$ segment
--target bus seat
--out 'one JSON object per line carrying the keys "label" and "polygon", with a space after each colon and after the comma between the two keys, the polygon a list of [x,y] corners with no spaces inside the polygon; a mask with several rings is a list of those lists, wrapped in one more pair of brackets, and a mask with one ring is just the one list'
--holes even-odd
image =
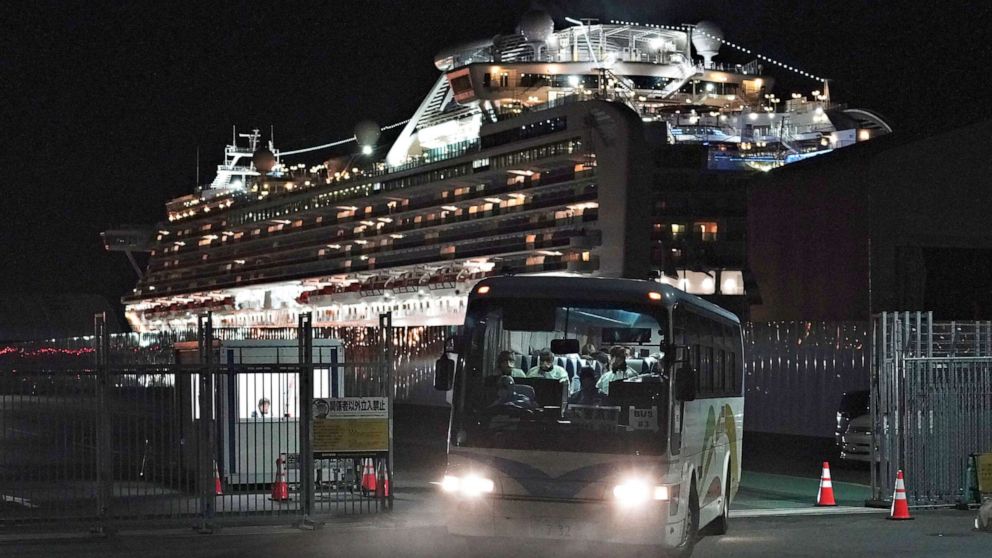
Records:
{"label": "bus seat", "polygon": [[657,359],[651,357],[647,357],[643,359],[627,359],[627,365],[638,374],[646,374],[650,373],[657,363]]}
{"label": "bus seat", "polygon": [[560,356],[556,357],[556,364],[566,370],[569,379],[575,377],[583,365],[581,358],[577,355],[569,355],[565,356]]}
{"label": "bus seat", "polygon": [[594,371],[597,378],[602,375],[603,371],[603,364],[599,361],[593,358],[581,358],[579,364],[579,368],[584,367],[591,367]]}
{"label": "bus seat", "polygon": [[518,384],[514,384],[512,387],[514,394],[526,396],[532,401],[537,402],[536,392],[532,386]]}

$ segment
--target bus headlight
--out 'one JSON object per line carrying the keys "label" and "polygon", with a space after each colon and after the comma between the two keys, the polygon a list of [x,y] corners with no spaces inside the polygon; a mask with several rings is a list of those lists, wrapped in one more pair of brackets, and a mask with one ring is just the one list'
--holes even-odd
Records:
{"label": "bus headlight", "polygon": [[494,482],[490,479],[474,475],[468,475],[463,477],[459,477],[451,475],[445,475],[441,483],[442,490],[449,493],[458,493],[464,496],[474,497],[484,494],[492,493],[494,489]]}
{"label": "bus headlight", "polygon": [[669,486],[652,486],[647,482],[636,480],[630,480],[618,485],[613,488],[613,494],[618,503],[625,506],[633,506],[642,504],[650,500],[662,500],[666,501],[670,499]]}
{"label": "bus headlight", "polygon": [[441,487],[444,492],[452,493],[457,492],[460,486],[460,480],[457,476],[445,475],[441,483]]}

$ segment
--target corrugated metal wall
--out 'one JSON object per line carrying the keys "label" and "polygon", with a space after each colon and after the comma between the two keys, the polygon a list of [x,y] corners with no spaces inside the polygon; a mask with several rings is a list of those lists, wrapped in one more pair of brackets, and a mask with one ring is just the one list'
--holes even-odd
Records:
{"label": "corrugated metal wall", "polygon": [[833,437],[836,423],[836,415],[842,392],[868,388],[871,331],[869,322],[820,322],[788,321],[788,322],[745,323],[745,430],[749,431],[824,437]]}

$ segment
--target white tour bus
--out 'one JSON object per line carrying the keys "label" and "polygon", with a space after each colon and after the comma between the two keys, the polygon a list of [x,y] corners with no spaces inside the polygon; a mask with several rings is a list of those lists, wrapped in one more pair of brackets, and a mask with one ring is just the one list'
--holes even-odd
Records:
{"label": "white tour bus", "polygon": [[436,365],[435,388],[453,391],[446,474],[440,484],[447,497],[447,531],[460,536],[559,539],[581,543],[594,542],[658,546],[677,556],[688,556],[700,534],[727,532],[729,506],[739,486],[743,416],[743,346],[740,322],[735,315],[697,297],[657,282],[617,279],[535,276],[494,278],[481,281],[470,293],[464,330],[453,347],[458,363],[444,355]]}

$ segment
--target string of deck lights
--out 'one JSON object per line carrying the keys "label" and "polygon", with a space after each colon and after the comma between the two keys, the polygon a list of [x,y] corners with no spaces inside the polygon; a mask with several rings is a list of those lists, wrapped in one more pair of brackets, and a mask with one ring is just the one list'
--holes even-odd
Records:
{"label": "string of deck lights", "polygon": [[94,353],[95,349],[86,347],[78,349],[45,347],[34,349],[27,349],[19,347],[7,346],[0,348],[0,357],[14,354],[20,357],[35,357],[61,355],[72,356],[79,356]]}
{"label": "string of deck lights", "polygon": [[[813,80],[824,82],[828,81],[828,79],[813,74],[763,55],[755,52],[742,46],[711,34],[697,28],[692,28],[694,33],[699,33],[707,37],[718,41],[723,44],[748,54],[753,54],[759,59],[773,64]],[[653,24],[643,24],[631,22],[611,20],[610,23],[616,25],[625,25],[645,27],[685,32],[690,26],[673,26]]]}
{"label": "string of deck lights", "polygon": [[[357,136],[352,136],[352,137],[325,144],[289,151],[280,152],[280,157],[292,155],[324,149],[352,142],[357,141]],[[381,131],[386,131],[406,124],[411,120],[409,119],[402,121],[387,125],[380,128]]]}

